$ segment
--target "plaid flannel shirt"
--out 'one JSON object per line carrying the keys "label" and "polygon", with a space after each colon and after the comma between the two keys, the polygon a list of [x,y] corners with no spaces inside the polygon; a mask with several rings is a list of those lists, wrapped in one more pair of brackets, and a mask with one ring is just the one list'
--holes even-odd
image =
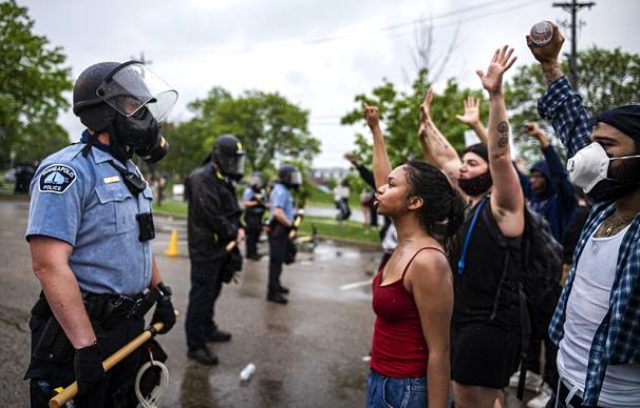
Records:
{"label": "plaid flannel shirt", "polygon": [[[608,364],[640,364],[640,216],[636,215],[623,239],[617,258],[616,276],[610,294],[608,311],[596,332],[589,352],[585,386],[583,393],[583,404],[589,406],[597,404]],[[590,143],[590,128],[588,115],[582,104],[582,97],[573,90],[566,78],[562,77],[550,85],[546,93],[537,103],[540,116],[551,121],[554,129],[566,148],[569,157],[573,156],[578,150]],[[549,327],[549,336],[557,346],[563,337],[567,303],[576,273],[576,266],[587,241],[604,219],[615,211],[615,202],[605,202],[594,205],[574,251],[570,273],[562,292]]]}

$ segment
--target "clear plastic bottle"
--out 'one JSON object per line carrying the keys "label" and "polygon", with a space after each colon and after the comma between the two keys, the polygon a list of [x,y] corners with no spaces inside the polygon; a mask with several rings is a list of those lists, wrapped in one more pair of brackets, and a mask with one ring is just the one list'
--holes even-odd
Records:
{"label": "clear plastic bottle", "polygon": [[255,372],[256,366],[252,363],[248,363],[241,372],[240,375],[240,380],[243,381],[248,381]]}

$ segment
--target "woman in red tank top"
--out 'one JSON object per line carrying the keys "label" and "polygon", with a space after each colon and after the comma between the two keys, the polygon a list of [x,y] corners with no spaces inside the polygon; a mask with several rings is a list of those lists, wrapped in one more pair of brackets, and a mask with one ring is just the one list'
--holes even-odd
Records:
{"label": "woman in red tank top", "polygon": [[390,259],[372,281],[373,307],[376,315],[371,358],[371,371],[368,381],[367,407],[429,407],[446,408],[448,404],[450,375],[449,332],[453,303],[452,276],[448,259],[443,249],[446,242],[457,230],[463,220],[463,203],[443,173],[432,165],[413,161],[392,170],[387,157],[379,124],[378,108],[365,105],[364,112],[366,120],[374,135],[374,175],[377,189],[376,196],[378,213],[392,218],[397,231],[398,245]]}

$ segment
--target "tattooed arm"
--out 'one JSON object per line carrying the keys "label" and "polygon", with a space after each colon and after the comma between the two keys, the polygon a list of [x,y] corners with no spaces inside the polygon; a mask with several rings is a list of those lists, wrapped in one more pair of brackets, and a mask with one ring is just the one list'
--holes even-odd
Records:
{"label": "tattooed arm", "polygon": [[521,235],[524,228],[524,197],[516,171],[511,160],[509,140],[509,126],[502,88],[502,76],[512,66],[516,59],[512,56],[513,50],[505,46],[495,52],[486,74],[482,70],[477,71],[483,86],[490,94],[490,109],[488,127],[488,142],[489,164],[493,180],[493,184],[491,196],[491,207],[493,216],[504,235],[512,237]]}
{"label": "tattooed arm", "polygon": [[421,105],[419,138],[421,143],[426,160],[442,170],[449,178],[454,185],[457,185],[457,181],[461,164],[460,158],[453,147],[437,128],[430,115],[430,108],[433,97],[433,92],[431,87],[427,92]]}

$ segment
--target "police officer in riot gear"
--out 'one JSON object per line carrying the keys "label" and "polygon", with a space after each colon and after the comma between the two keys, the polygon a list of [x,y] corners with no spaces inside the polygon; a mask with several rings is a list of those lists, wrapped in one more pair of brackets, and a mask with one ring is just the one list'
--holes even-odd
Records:
{"label": "police officer in riot gear", "polygon": [[[163,81],[155,76],[144,77],[149,71],[141,62],[131,61],[122,64],[111,62],[100,63],[87,68],[78,79],[73,93],[73,110],[87,128],[94,132],[84,136],[86,145],[83,154],[85,154],[97,140],[101,131],[107,131],[112,138],[105,149],[114,157],[123,163],[132,157],[134,152],[148,163],[157,162],[167,154],[168,144],[159,131],[159,122],[166,118],[177,99],[177,91],[162,86]],[[161,82],[155,83],[156,78]],[[146,82],[140,81],[142,77]]]}
{"label": "police officer in riot gear", "polygon": [[[231,135],[223,135],[218,137],[214,143],[210,161],[190,174],[185,185],[189,204],[188,217],[188,244],[191,263],[191,287],[185,325],[188,350],[188,357],[206,365],[218,364],[218,357],[207,347],[206,342],[223,342],[231,340],[231,334],[219,329],[214,321],[214,304],[220,293],[223,282],[228,282],[231,278],[227,264],[233,258],[241,258],[237,247],[244,239],[244,229],[240,222],[241,212],[235,190],[235,182],[243,177],[245,151],[237,138]],[[237,242],[230,254],[228,245],[233,241]]]}
{"label": "police officer in riot gear", "polygon": [[158,160],[166,154],[167,145],[158,128],[158,122],[167,116],[177,98],[177,93],[140,62],[130,61],[124,63],[106,62],[93,65],[81,73],[74,86],[73,110],[87,128],[80,142],[64,148],[48,157],[40,164],[31,184],[31,203],[26,238],[29,243],[34,271],[42,287],[40,298],[32,310],[30,326],[32,336],[31,361],[25,377],[31,380],[31,406],[45,408],[56,387],[65,387],[77,379],[79,392],[74,402],[77,407],[128,406],[141,354],[136,352],[108,372],[103,369],[101,361],[127,343],[144,329],[144,313],[156,302],[152,323],[164,322],[164,333],[176,323],[170,289],[163,284],[150,244],[154,231],[151,213],[151,190],[130,158],[135,153],[149,161]]}
{"label": "police officer in riot gear", "polygon": [[267,299],[268,301],[282,304],[288,303],[288,299],[284,296],[289,293],[289,289],[281,285],[280,278],[282,271],[283,264],[286,258],[288,248],[291,244],[289,235],[291,230],[295,228],[294,223],[294,205],[291,190],[299,188],[301,184],[302,180],[300,172],[292,165],[285,164],[280,167],[278,174],[278,179],[270,195],[271,219],[269,224],[270,228],[268,236],[270,249],[269,272]]}
{"label": "police officer in riot gear", "polygon": [[259,173],[255,173],[250,179],[249,184],[244,191],[242,199],[242,204],[245,208],[244,218],[246,227],[246,258],[257,261],[261,259],[262,255],[257,252],[257,244],[262,231],[262,227],[263,217],[267,207],[263,185],[262,177]]}

